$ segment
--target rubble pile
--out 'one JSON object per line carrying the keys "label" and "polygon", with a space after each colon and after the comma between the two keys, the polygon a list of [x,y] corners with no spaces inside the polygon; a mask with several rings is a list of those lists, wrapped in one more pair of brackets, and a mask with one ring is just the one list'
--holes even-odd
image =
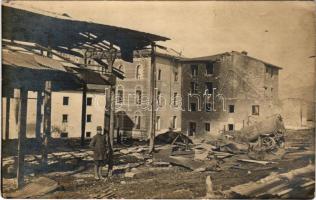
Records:
{"label": "rubble pile", "polygon": [[306,198],[306,194],[312,197],[314,193],[315,180],[310,177],[314,176],[315,169],[315,165],[309,165],[298,169],[292,170],[286,173],[278,174],[275,173],[268,176],[257,181],[253,181],[243,184],[231,187],[230,189],[223,191],[214,191],[212,181],[209,175],[206,179],[206,198],[217,198],[221,197],[230,198],[257,198],[261,199],[266,198]]}

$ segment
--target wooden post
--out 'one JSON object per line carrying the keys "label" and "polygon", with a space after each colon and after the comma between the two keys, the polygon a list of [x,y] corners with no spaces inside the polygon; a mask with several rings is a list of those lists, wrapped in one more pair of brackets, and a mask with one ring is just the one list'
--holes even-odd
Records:
{"label": "wooden post", "polygon": [[156,66],[155,43],[152,43],[151,46],[151,67],[152,71],[151,78],[151,91],[152,101],[152,105],[151,110],[152,108],[152,114],[151,131],[149,149],[149,153],[152,153],[154,150],[154,143],[156,127],[155,128],[156,122],[156,94],[155,90],[156,86]]}
{"label": "wooden post", "polygon": [[10,107],[11,104],[10,99],[11,101],[10,95],[11,97],[11,90],[9,89],[8,93],[7,91],[6,102],[6,116],[5,121],[6,119],[5,124],[5,140],[8,141],[9,137],[10,121],[10,111],[11,107],[10,109],[11,105]]}
{"label": "wooden post", "polygon": [[110,176],[112,175],[112,171],[113,163],[112,161],[114,132],[115,116],[115,78],[112,72],[113,66],[116,56],[116,50],[112,48],[113,46],[112,44],[110,45],[112,49],[110,49],[107,55],[107,62],[108,64],[106,72],[109,76],[111,86],[106,88],[105,92],[106,98],[106,105],[104,121],[104,132],[106,135],[109,150],[108,151],[108,175]]}
{"label": "wooden post", "polygon": [[81,116],[82,114],[81,121],[81,146],[84,146],[85,140],[86,121],[86,110],[87,104],[86,106],[87,96],[87,89],[86,85],[83,86],[82,97],[82,111]]}
{"label": "wooden post", "polygon": [[36,126],[35,130],[36,134],[35,132],[36,138],[39,142],[41,138],[42,126],[42,118],[43,120],[42,111],[43,99],[42,95],[42,91],[40,90],[38,91],[37,92],[37,101],[36,118]]}
{"label": "wooden post", "polygon": [[18,116],[18,145],[17,174],[17,187],[20,188],[24,185],[24,165],[25,145],[26,130],[27,116],[27,104],[28,92],[25,88],[21,88],[20,91],[19,105]]}
{"label": "wooden post", "polygon": [[115,126],[115,85],[111,85],[111,89],[110,93],[111,97],[110,96],[111,101],[110,101],[111,103],[110,108],[111,106],[110,111],[110,138],[111,148],[113,148],[114,133],[115,129],[114,124]]}
{"label": "wooden post", "polygon": [[111,142],[111,138],[110,134],[111,130],[111,111],[112,113],[111,107],[112,103],[111,102],[111,86],[106,88],[105,89],[106,103],[104,119],[104,133],[106,137],[108,148],[108,176],[111,176],[112,174],[112,170],[113,166],[112,157],[113,151],[112,146],[113,142]]}
{"label": "wooden post", "polygon": [[51,83],[52,85],[51,81],[45,81],[44,98],[44,131],[42,147],[42,163],[45,167],[47,164],[48,144],[49,142],[51,130]]}

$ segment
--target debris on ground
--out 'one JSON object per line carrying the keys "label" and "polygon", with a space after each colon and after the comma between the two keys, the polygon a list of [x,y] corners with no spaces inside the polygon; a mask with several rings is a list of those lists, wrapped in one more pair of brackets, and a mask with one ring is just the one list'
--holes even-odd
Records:
{"label": "debris on ground", "polygon": [[210,176],[207,176],[206,181],[206,192],[205,199],[219,199],[223,197],[215,193],[213,186],[213,184]]}
{"label": "debris on ground", "polygon": [[[224,195],[229,198],[287,198],[289,197],[294,198],[298,198],[302,197],[306,198],[309,196],[313,197],[315,180],[310,177],[314,177],[315,171],[315,165],[308,165],[308,166],[290,171],[286,173],[278,174],[273,174],[257,181],[235,186],[226,191],[223,192]],[[299,192],[295,191],[299,189]]]}
{"label": "debris on ground", "polygon": [[239,159],[237,160],[243,162],[247,162],[254,163],[264,165],[275,163],[276,162],[268,161],[263,161],[255,160],[243,159]]}
{"label": "debris on ground", "polygon": [[193,144],[192,140],[187,136],[180,132],[166,131],[168,132],[160,134],[155,137],[155,144],[171,144],[176,142],[178,143],[189,144]]}
{"label": "debris on ground", "polygon": [[[225,134],[231,136],[229,140],[233,140],[235,142],[247,144],[248,146],[247,152],[248,151],[251,159],[260,159],[258,160],[266,159],[265,156],[270,154],[274,154],[279,148],[284,148],[285,144],[285,129],[282,117],[278,114],[279,115],[274,115],[252,125],[244,127],[240,130],[236,131],[230,131]],[[234,153],[239,153],[235,150],[238,150],[236,144],[230,148],[226,147],[225,151],[230,151]],[[232,147],[237,149],[231,149]]]}
{"label": "debris on ground", "polygon": [[[169,163],[175,165],[184,167],[193,171],[217,170],[219,170],[219,166],[216,160],[204,159],[195,159],[197,158],[194,154],[194,151],[174,151],[174,148],[177,149],[177,145],[175,148],[173,145],[166,145],[165,147],[154,153],[153,158],[155,163],[160,162]],[[189,155],[193,155],[194,156],[187,156]],[[179,153],[174,153],[177,152]],[[207,154],[208,156],[208,151]]]}
{"label": "debris on ground", "polygon": [[[80,147],[62,152],[53,152],[48,154],[49,171],[38,171],[40,162],[40,155],[26,155],[25,160],[26,173],[25,178],[27,186],[35,181],[42,174],[58,182],[63,189],[62,191],[57,189],[47,193],[36,189],[37,194],[29,191],[27,196],[17,196],[14,186],[15,177],[7,175],[8,171],[16,172],[14,156],[7,156],[3,158],[3,166],[5,166],[5,172],[3,180],[4,196],[9,198],[48,198],[52,199],[59,198],[131,198],[164,198],[168,199],[175,198],[212,198],[216,199],[241,197],[254,198],[266,198],[263,193],[267,193],[267,197],[284,198],[290,197],[292,198],[305,197],[310,194],[315,184],[314,173],[302,172],[298,168],[304,168],[310,161],[314,162],[314,150],[310,137],[314,133],[297,135],[296,132],[287,130],[285,148],[280,147],[272,151],[265,152],[264,158],[260,158],[260,151],[254,151],[248,152],[250,146],[257,142],[261,136],[255,141],[237,141],[233,135],[224,139],[220,138],[194,138],[192,143],[173,137],[168,142],[155,145],[155,149],[152,155],[148,154],[148,144],[142,143],[138,145],[130,146],[119,145],[114,147],[114,157],[113,176],[106,181],[94,180],[92,151],[88,149],[81,149]],[[108,165],[101,169],[105,175]],[[291,144],[296,145],[292,149]],[[302,149],[300,145],[304,145]],[[311,167],[306,171],[310,171]]]}
{"label": "debris on ground", "polygon": [[194,198],[193,192],[188,189],[180,189],[178,190],[177,190],[169,192],[165,192],[161,194],[154,196],[153,200],[154,199],[167,199],[165,198],[172,199],[190,199]]}
{"label": "debris on ground", "polygon": [[247,153],[248,149],[248,145],[246,144],[234,142],[229,142],[231,143],[228,143],[224,145],[219,146],[219,151],[224,152],[230,153],[233,154],[240,154]]}
{"label": "debris on ground", "polygon": [[61,188],[61,186],[55,181],[49,178],[45,177],[39,177],[28,184],[21,189],[14,192],[6,195],[6,198],[17,198],[21,199],[30,198],[35,198],[57,190]]}

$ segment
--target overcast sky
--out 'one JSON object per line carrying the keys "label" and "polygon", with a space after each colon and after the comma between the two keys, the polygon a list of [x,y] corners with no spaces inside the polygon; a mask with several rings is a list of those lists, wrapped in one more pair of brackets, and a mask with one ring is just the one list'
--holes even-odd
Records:
{"label": "overcast sky", "polygon": [[183,2],[106,2],[102,1],[88,2],[82,1],[60,2],[56,1],[28,2],[18,2],[18,3],[53,12],[66,13],[72,17],[116,26],[120,26],[170,37],[171,41],[159,43],[182,52],[186,57],[195,57],[215,54],[234,50],[239,51],[247,51],[249,55],[285,68],[280,72],[280,86],[281,92],[293,87],[312,85],[314,81],[315,58],[309,58],[315,54],[315,9],[314,2],[295,1],[291,2],[244,2],[213,1]]}

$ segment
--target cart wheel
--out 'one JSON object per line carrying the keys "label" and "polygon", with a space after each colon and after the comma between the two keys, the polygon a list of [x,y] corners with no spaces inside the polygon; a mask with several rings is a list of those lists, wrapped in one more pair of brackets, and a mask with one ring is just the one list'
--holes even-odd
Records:
{"label": "cart wheel", "polygon": [[271,137],[263,137],[261,141],[262,147],[266,150],[271,150],[275,148],[276,147],[276,143],[274,139]]}

